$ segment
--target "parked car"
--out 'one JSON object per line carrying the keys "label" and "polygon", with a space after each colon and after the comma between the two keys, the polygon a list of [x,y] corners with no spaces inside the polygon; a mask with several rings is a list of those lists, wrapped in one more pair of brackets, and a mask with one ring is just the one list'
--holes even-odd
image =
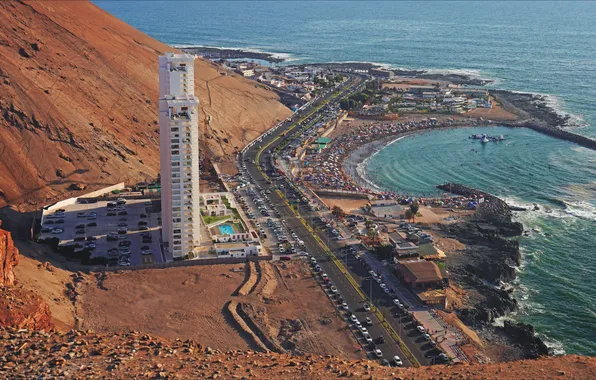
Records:
{"label": "parked car", "polygon": [[394,356],[393,358],[393,362],[396,366],[401,367],[399,366],[403,366],[403,363],[400,357],[398,356]]}
{"label": "parked car", "polygon": [[382,351],[381,350],[377,348],[377,349],[374,350],[374,353],[377,358],[381,358],[383,355]]}
{"label": "parked car", "polygon": [[97,225],[97,223],[95,222],[89,222],[91,223],[87,223],[87,227],[96,227]]}

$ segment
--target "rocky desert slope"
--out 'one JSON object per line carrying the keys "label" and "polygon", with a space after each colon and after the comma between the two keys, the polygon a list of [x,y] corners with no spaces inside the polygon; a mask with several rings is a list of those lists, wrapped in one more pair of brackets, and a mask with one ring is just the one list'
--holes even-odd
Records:
{"label": "rocky desert slope", "polygon": [[[9,204],[28,209],[64,195],[70,187],[74,192],[83,187],[94,188],[123,181],[130,183],[156,176],[159,169],[157,110],[158,82],[157,57],[164,52],[176,50],[151,38],[86,1],[14,1],[0,1],[0,207]],[[200,126],[205,145],[215,160],[228,156],[262,132],[290,114],[290,110],[282,105],[274,93],[236,75],[222,70],[209,62],[198,59],[195,68],[196,91],[205,120]]]}
{"label": "rocky desert slope", "polygon": [[[54,279],[48,278],[59,274],[59,270],[48,265],[37,264],[41,272],[35,277],[41,279],[38,288],[32,287],[31,280],[26,278],[23,285],[14,274],[14,267],[19,261],[19,254],[9,233],[0,229],[0,277],[4,282],[0,287],[0,378],[62,378],[199,378],[246,379],[297,378],[320,379],[347,378],[440,379],[589,379],[596,378],[596,358],[574,356],[552,357],[508,363],[442,366],[403,369],[382,367],[377,361],[363,360],[355,361],[333,355],[318,355],[305,352],[295,355],[264,350],[233,349],[223,350],[206,346],[200,334],[196,340],[157,338],[148,334],[129,330],[98,333],[88,330],[72,330],[66,333],[55,329],[70,325],[60,318],[53,318],[52,311],[59,311],[65,308],[53,303],[49,308],[46,293],[42,299],[38,294],[49,290],[44,288],[55,288],[60,276]],[[268,280],[261,286],[253,286],[258,293],[271,291]],[[63,295],[55,293],[52,297],[55,301],[73,290],[65,286]],[[34,259],[23,257],[27,263],[33,265]],[[237,292],[244,294],[242,285]],[[25,272],[33,272],[30,267]]]}
{"label": "rocky desert slope", "polygon": [[543,379],[593,379],[596,375],[596,358],[573,356],[520,361],[514,364],[506,363],[479,365],[436,366],[404,369],[383,367],[376,361],[350,361],[330,355],[324,356],[308,355],[298,356],[250,351],[221,351],[187,340],[166,341],[135,332],[104,335],[86,331],[74,331],[67,333],[49,333],[24,330],[5,329],[0,331],[0,351],[4,352],[0,360],[0,374],[7,378],[127,378],[153,378],[266,379],[328,379],[343,378],[366,379]]}

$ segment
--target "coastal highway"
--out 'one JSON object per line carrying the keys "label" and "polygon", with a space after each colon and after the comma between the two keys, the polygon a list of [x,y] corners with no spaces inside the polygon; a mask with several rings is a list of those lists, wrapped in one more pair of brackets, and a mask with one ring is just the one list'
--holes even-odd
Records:
{"label": "coastal highway", "polygon": [[[383,358],[390,360],[397,355],[403,360],[405,366],[411,366],[412,364],[374,313],[365,311],[362,306],[367,302],[360,291],[351,284],[348,279],[311,233],[304,225],[288,205],[283,197],[273,189],[273,185],[265,176],[261,170],[269,165],[269,154],[260,154],[261,150],[273,150],[284,141],[284,137],[295,131],[300,120],[325,102],[335,104],[345,95],[350,93],[361,84],[362,78],[353,76],[340,89],[341,93],[331,99],[331,94],[319,99],[308,107],[302,110],[289,121],[281,125],[274,131],[262,137],[258,144],[252,144],[240,157],[240,165],[244,164],[249,174],[262,189],[271,189],[272,191],[269,197],[273,204],[273,208],[279,212],[287,227],[298,235],[299,239],[303,241],[308,252],[316,258],[323,271],[328,275],[331,281],[337,288],[350,309],[362,323],[368,317],[372,319],[373,325],[367,327],[372,338],[383,337],[385,342],[377,345],[383,352]],[[356,335],[362,343],[363,339],[360,334],[356,331]],[[374,359],[374,355],[369,351],[369,357]]]}

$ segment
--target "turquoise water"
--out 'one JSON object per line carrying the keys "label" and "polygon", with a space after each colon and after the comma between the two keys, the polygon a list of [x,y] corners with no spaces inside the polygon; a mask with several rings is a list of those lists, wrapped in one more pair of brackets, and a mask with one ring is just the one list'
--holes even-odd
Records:
{"label": "turquoise water", "polygon": [[[531,235],[520,239],[523,256],[523,263],[518,273],[516,297],[521,301],[521,309],[516,318],[534,325],[539,333],[558,351],[596,355],[596,293],[593,288],[596,271],[595,247],[596,242],[596,152],[525,129],[514,129],[502,127],[466,128],[429,132],[404,138],[390,145],[365,162],[368,179],[383,188],[410,194],[440,195],[434,185],[447,181],[457,182],[489,191],[502,197],[513,204],[524,205],[538,204],[541,210],[516,213]],[[469,135],[483,133],[497,136],[503,134],[507,140],[496,143],[481,144],[478,140],[467,139]]]}
{"label": "turquoise water", "polygon": [[234,231],[232,226],[228,224],[223,224],[219,226],[218,227],[222,235],[223,235],[227,234],[230,235],[234,234]]}
{"label": "turquoise water", "polygon": [[[307,63],[328,61],[371,61],[398,68],[461,72],[496,80],[494,87],[549,95],[552,106],[572,115],[581,128],[577,132],[596,136],[596,18],[596,2],[365,2],[283,1],[277,2],[95,1],[99,6],[162,42],[179,45],[202,45],[245,48],[280,53],[291,63]],[[481,148],[464,138],[472,131],[458,130],[409,138],[396,143],[371,160],[369,168],[376,183],[391,189],[416,193],[433,192],[436,182],[451,180],[479,187],[522,203],[535,202],[543,206],[541,212],[524,214],[520,217],[527,227],[553,233],[549,238],[538,232],[522,241],[525,261],[519,276],[523,308],[518,318],[536,325],[539,332],[570,353],[596,354],[596,334],[593,283],[595,234],[594,211],[596,173],[594,153],[529,131],[505,130],[511,136],[507,142]],[[565,209],[548,198],[564,199],[573,203]]]}

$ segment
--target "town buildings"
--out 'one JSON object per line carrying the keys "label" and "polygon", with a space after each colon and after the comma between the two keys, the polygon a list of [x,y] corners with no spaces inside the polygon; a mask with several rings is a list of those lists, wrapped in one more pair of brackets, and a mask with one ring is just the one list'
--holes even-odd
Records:
{"label": "town buildings", "polygon": [[200,241],[199,159],[199,125],[198,100],[194,95],[194,56],[186,54],[167,53],[159,58],[159,76],[160,84],[159,103],[161,186],[162,230],[162,240],[165,248],[174,259],[192,256]]}

